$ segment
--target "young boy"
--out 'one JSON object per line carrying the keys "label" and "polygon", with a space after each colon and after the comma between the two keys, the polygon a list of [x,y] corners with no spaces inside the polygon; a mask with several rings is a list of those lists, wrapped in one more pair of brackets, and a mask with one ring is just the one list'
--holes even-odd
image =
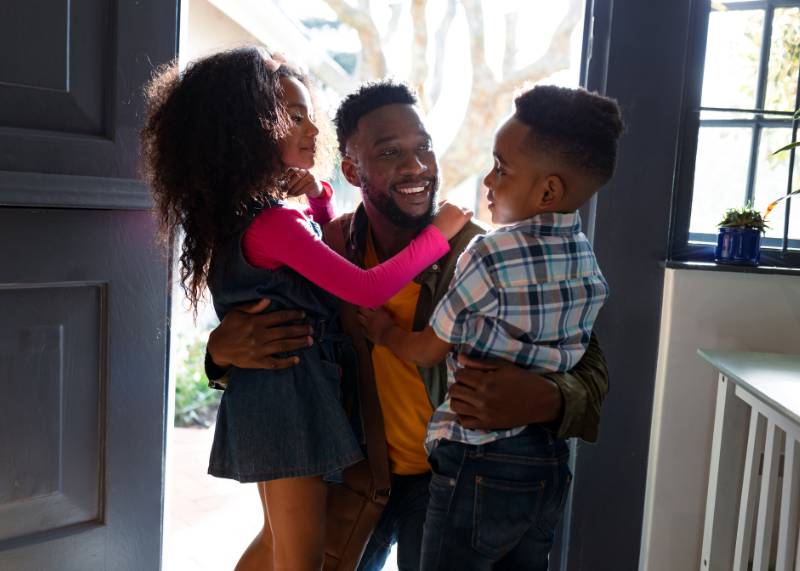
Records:
{"label": "young boy", "polygon": [[[418,333],[398,328],[385,310],[361,310],[361,320],[371,341],[420,366],[432,366],[448,356],[448,385],[452,387],[460,353],[469,357],[502,359],[541,373],[568,371],[582,356],[589,341],[592,325],[609,291],[586,236],[581,232],[578,210],[613,175],[617,144],[623,125],[615,101],[581,90],[539,85],[515,99],[515,113],[497,131],[494,143],[494,167],[484,179],[493,223],[507,226],[474,239],[460,258],[451,286],[433,313],[429,327]],[[570,480],[565,443],[541,426],[501,427],[492,431],[466,429],[451,409],[449,396],[430,419],[426,443],[433,472],[422,550],[422,569],[548,569],[548,556]]]}

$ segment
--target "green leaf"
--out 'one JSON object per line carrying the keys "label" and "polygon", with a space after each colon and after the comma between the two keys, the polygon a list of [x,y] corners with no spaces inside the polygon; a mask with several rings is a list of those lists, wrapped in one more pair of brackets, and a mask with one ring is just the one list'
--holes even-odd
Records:
{"label": "green leaf", "polygon": [[798,120],[796,119],[800,119],[800,108],[798,108],[795,112],[793,116],[793,119]]}
{"label": "green leaf", "polygon": [[800,146],[800,141],[796,141],[796,142],[791,143],[779,149],[772,153],[772,155],[773,155],[786,151],[790,150],[799,146]]}

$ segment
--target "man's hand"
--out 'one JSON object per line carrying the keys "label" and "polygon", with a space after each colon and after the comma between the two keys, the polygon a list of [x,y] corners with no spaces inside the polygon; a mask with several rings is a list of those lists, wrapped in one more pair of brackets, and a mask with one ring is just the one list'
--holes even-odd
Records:
{"label": "man's hand", "polygon": [[361,307],[358,310],[358,319],[364,331],[365,336],[375,345],[381,345],[385,335],[395,324],[389,313],[383,308],[372,309]]}
{"label": "man's hand", "polygon": [[271,357],[277,353],[309,347],[313,343],[311,326],[304,324],[291,324],[304,318],[304,312],[300,310],[283,310],[262,314],[270,303],[270,299],[263,299],[255,303],[237,308],[229,312],[218,326],[210,333],[207,348],[210,355],[215,364],[224,368],[232,365],[242,368],[284,369],[295,365],[300,361],[296,356],[280,358]]}
{"label": "man's hand", "polygon": [[459,416],[459,421],[465,428],[490,430],[505,429],[535,423],[545,423],[559,418],[563,404],[561,393],[557,385],[548,379],[504,361],[473,359],[459,354],[458,361],[463,368],[455,372],[456,383],[449,389],[452,410]]}

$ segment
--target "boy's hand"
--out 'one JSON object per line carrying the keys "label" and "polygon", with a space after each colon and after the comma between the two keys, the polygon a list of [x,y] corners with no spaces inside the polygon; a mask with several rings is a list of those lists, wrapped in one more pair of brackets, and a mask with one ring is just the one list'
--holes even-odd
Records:
{"label": "boy's hand", "polygon": [[309,171],[302,169],[296,169],[292,168],[287,171],[283,178],[285,193],[290,197],[298,197],[304,195],[313,198],[319,197],[323,192],[323,187]]}
{"label": "boy's hand", "polygon": [[372,309],[361,307],[358,310],[358,319],[362,326],[366,337],[375,345],[382,345],[385,334],[395,325],[393,320],[389,313],[383,308]]}
{"label": "boy's hand", "polygon": [[465,428],[490,430],[505,429],[529,424],[550,422],[559,418],[563,404],[561,392],[553,381],[504,361],[474,359],[460,354],[457,361],[463,367],[455,372],[456,383],[450,387],[451,408],[459,417],[459,421]]}

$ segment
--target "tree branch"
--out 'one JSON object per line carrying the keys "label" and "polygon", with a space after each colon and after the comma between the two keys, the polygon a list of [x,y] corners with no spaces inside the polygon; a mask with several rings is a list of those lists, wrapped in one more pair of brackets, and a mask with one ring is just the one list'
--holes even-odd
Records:
{"label": "tree branch", "polygon": [[326,4],[336,13],[338,18],[357,32],[361,43],[360,74],[361,79],[372,79],[384,77],[387,73],[386,60],[381,46],[380,35],[374,22],[371,17],[369,9],[369,0],[361,0],[357,9],[344,0],[325,0]]}
{"label": "tree branch", "polygon": [[481,0],[462,0],[462,4],[464,8],[467,20],[470,37],[470,49],[473,71],[473,87],[477,81],[494,81],[491,72],[486,62],[485,53],[483,19]]}
{"label": "tree branch", "polygon": [[520,69],[505,77],[499,86],[499,90],[503,92],[512,91],[525,81],[538,80],[569,67],[570,63],[570,37],[581,17],[581,0],[570,0],[567,12],[554,33],[546,51],[541,57],[531,64]]}
{"label": "tree branch", "polygon": [[391,4],[390,5],[391,14],[387,32],[384,39],[384,44],[390,43],[395,35],[397,30],[398,29],[403,6],[401,1],[398,1]]}
{"label": "tree branch", "polygon": [[433,74],[432,80],[433,82],[430,93],[430,103],[433,108],[438,101],[441,93],[444,70],[444,59],[447,39],[451,25],[454,19],[456,12],[456,0],[448,0],[447,8],[436,34],[435,39],[435,56]]}
{"label": "tree branch", "polygon": [[516,46],[518,14],[517,12],[509,12],[505,14],[505,44],[502,68],[502,73],[503,77],[507,77],[513,72],[516,65],[516,56],[517,50]]}
{"label": "tree branch", "polygon": [[429,100],[426,93],[425,84],[428,74],[427,50],[428,40],[426,9],[426,0],[412,0],[411,13],[413,28],[413,33],[411,55],[412,60],[409,82],[416,90],[418,94],[420,103],[423,110],[427,111],[429,104]]}

